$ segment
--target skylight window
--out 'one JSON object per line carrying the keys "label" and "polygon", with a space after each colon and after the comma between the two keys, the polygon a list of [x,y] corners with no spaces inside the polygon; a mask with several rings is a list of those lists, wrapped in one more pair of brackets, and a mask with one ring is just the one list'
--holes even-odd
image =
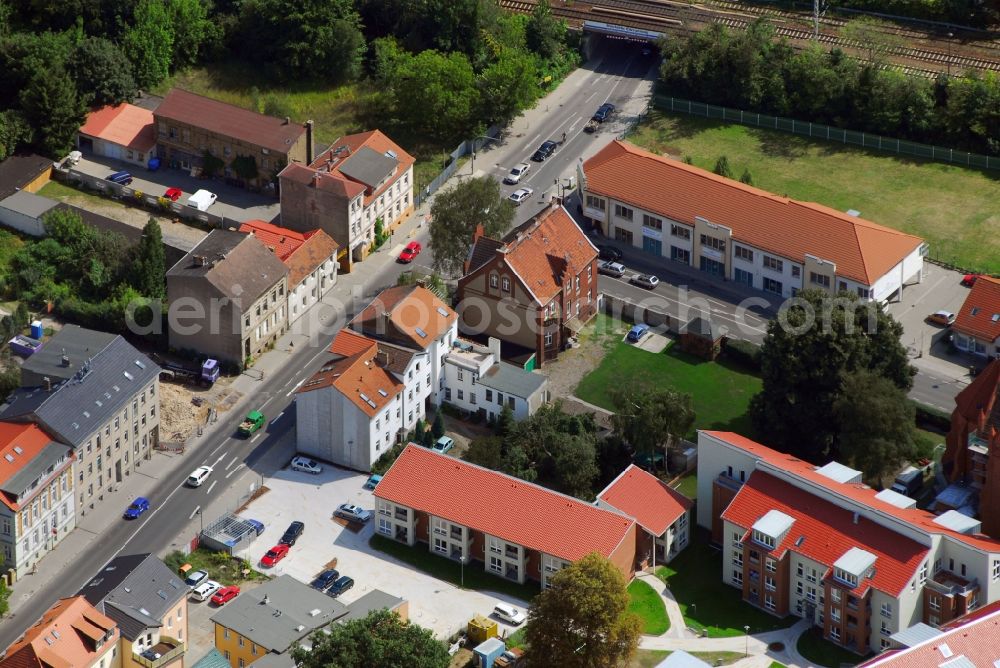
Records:
{"label": "skylight window", "polygon": [[386,397],[388,396],[387,392],[385,390],[381,389],[378,390],[378,391],[381,396]]}
{"label": "skylight window", "polygon": [[16,454],[23,454],[23,449],[19,446],[15,445],[13,449]]}
{"label": "skylight window", "polygon": [[139,360],[135,360],[135,365],[139,367],[141,369],[145,369],[146,367],[144,363],[143,363]]}
{"label": "skylight window", "polygon": [[444,317],[448,317],[448,312],[442,307],[437,307],[436,309],[439,314]]}
{"label": "skylight window", "polygon": [[421,338],[427,338],[427,333],[421,328],[417,327],[416,326],[415,331]]}
{"label": "skylight window", "polygon": [[134,376],[130,373],[128,371],[124,371],[123,374],[126,378],[130,381],[134,380]]}

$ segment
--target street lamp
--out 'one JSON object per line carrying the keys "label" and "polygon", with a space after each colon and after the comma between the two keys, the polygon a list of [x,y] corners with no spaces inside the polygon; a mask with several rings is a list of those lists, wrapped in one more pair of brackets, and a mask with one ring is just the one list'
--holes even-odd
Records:
{"label": "street lamp", "polygon": [[471,152],[471,175],[474,176],[475,171],[474,167],[474,163],[476,155],[476,148],[475,144],[476,140],[481,138],[485,139],[489,141],[493,141],[496,139],[494,137],[486,135],[480,135],[473,138],[473,149]]}
{"label": "street lamp", "polygon": [[747,658],[749,654],[748,649],[748,645],[750,628],[749,624],[744,626],[745,634],[745,655]]}
{"label": "street lamp", "polygon": [[466,557],[464,551],[459,560],[461,567],[461,587],[464,588],[464,565],[466,561]]}
{"label": "street lamp", "polygon": [[203,512],[201,508],[200,507],[197,511],[197,515],[199,516],[200,524],[199,538],[202,533],[203,533],[204,529],[203,524]]}
{"label": "street lamp", "polygon": [[947,33],[948,40],[947,44],[948,48],[947,63],[947,74],[950,79],[951,51],[952,47],[951,40],[955,35],[951,32]]}

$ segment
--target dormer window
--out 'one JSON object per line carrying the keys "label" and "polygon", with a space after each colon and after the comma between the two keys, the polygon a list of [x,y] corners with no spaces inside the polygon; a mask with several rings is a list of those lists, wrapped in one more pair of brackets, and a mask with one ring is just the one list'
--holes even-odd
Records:
{"label": "dormer window", "polygon": [[849,585],[852,589],[858,586],[858,578],[856,575],[849,573],[843,569],[837,568],[834,572],[835,578],[843,583]]}
{"label": "dormer window", "polygon": [[774,548],[776,544],[775,538],[760,531],[753,531],[753,540],[758,543],[770,549]]}

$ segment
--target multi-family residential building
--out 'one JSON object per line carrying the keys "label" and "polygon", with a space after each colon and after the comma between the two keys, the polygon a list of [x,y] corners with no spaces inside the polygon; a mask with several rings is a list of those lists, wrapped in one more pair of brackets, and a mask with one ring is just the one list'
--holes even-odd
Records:
{"label": "multi-family residential building", "polygon": [[115,622],[98,611],[81,596],[59,599],[48,609],[37,622],[9,647],[0,662],[0,668],[20,668],[28,666],[87,668],[113,668],[118,665],[115,657],[119,633]]}
{"label": "multi-family residential building", "polygon": [[463,334],[496,337],[507,347],[503,358],[517,361],[530,370],[556,358],[569,338],[598,312],[597,261],[598,251],[559,203],[554,203],[499,241],[483,236],[481,228],[477,230],[465,269],[465,276],[457,283]]}
{"label": "multi-family residential building", "polygon": [[514,419],[519,421],[527,418],[549,401],[548,378],[540,372],[526,370],[501,360],[500,340],[490,336],[487,347],[459,339],[445,356],[445,402],[470,413],[480,413],[489,420],[495,420],[505,408],[509,408]]}
{"label": "multi-family residential building", "polygon": [[904,285],[920,281],[926,247],[922,239],[869,222],[853,212],[843,213],[815,203],[795,201],[638,148],[624,141],[614,141],[582,164],[579,175],[583,200],[583,214],[604,235],[642,249],[654,257],[697,268],[711,276],[788,299],[801,289],[816,288],[832,292],[849,291],[864,300],[885,301],[901,295]]}
{"label": "multi-family residential building", "polygon": [[939,628],[929,627],[921,623],[892,636],[893,645],[883,653],[859,665],[860,668],[964,668],[997,666],[1000,662],[1000,607],[993,603]]}
{"label": "multi-family residential building", "polygon": [[171,347],[195,352],[239,364],[256,357],[275,342],[287,329],[288,283],[289,269],[257,236],[230,230],[217,229],[213,231],[166,273],[168,304],[168,339]]}
{"label": "multi-family residential building", "polygon": [[655,568],[658,564],[667,563],[675,557],[689,544],[691,533],[691,512],[693,502],[650,473],[632,464],[598,494],[596,504],[600,507],[616,510],[634,519],[640,529],[637,533],[636,558],[641,568]]}
{"label": "multi-family residential building", "polygon": [[287,318],[289,326],[321,299],[337,284],[337,243],[321,229],[304,232],[297,232],[258,220],[252,220],[242,223],[238,231],[253,234],[289,268],[287,280]]}
{"label": "multi-family residential building", "polygon": [[159,441],[159,367],[120,336],[112,336],[80,328],[67,327],[46,344],[47,355],[31,365],[32,373],[47,373],[41,385],[16,389],[0,409],[0,419],[13,422],[38,424],[46,433],[74,449],[73,474],[78,516],[89,512],[147,459]]}
{"label": "multi-family residential building", "polygon": [[188,631],[187,597],[191,590],[160,559],[147,553],[115,557],[77,593],[116,624],[119,630],[118,647],[114,664],[114,668],[182,668],[189,636]]}
{"label": "multi-family residential building", "polygon": [[[282,119],[264,115],[174,87],[152,113],[156,126],[157,154],[169,167],[201,172],[204,167],[206,153],[214,156],[223,166],[218,176],[236,184],[273,190],[277,174],[288,164],[293,162],[308,163],[312,162],[312,122],[294,123],[287,117]],[[256,170],[257,177],[246,178],[247,171],[233,162],[239,158]]]}
{"label": "multi-family residential building", "polygon": [[395,229],[413,212],[413,170],[415,159],[380,131],[375,130],[343,137],[334,142],[329,149],[305,164],[291,163],[279,174],[281,193],[281,222],[283,226],[302,231],[320,228],[327,232],[341,247],[341,271],[350,272],[352,263],[361,261],[366,257],[375,239],[377,225],[386,234]]}
{"label": "multi-family residential building", "polygon": [[36,562],[63,539],[75,527],[76,509],[72,471],[73,451],[69,446],[56,442],[35,424],[0,422],[0,544],[2,551],[4,570],[12,569],[18,579],[28,573]]}
{"label": "multi-family residential building", "polygon": [[1000,280],[986,276],[978,276],[956,317],[951,329],[955,346],[959,349],[982,357],[993,358],[1000,358]]}
{"label": "multi-family residential building", "polygon": [[522,584],[531,579],[547,589],[550,576],[593,551],[610,560],[630,580],[635,570],[636,524],[632,519],[616,511],[607,510],[511,476],[480,467],[411,443],[407,445],[376,487],[376,533],[411,546],[421,543],[432,553]]}
{"label": "multi-family residential building", "polygon": [[979,522],[953,510],[939,516],[917,509],[914,500],[890,490],[876,491],[861,483],[861,473],[835,462],[819,467],[778,452],[731,432],[699,432],[697,524],[711,530],[712,540],[723,548],[723,581],[740,590],[744,600],[778,616],[794,613],[820,627],[825,638],[861,654],[891,647],[891,636],[919,622],[935,627],[1000,598],[1000,542],[981,533]]}

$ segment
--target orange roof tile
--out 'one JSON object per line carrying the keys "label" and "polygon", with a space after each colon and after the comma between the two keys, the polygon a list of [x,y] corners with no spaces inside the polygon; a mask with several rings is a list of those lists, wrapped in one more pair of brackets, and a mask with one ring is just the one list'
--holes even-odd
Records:
{"label": "orange roof tile", "polygon": [[250,220],[241,224],[239,231],[253,234],[267,246],[289,269],[288,284],[292,290],[318,266],[335,254],[339,244],[322,230],[318,229],[303,233],[285,228],[260,220]]}
{"label": "orange roof tile", "polygon": [[[361,186],[361,190],[356,190],[355,195],[366,187],[341,174],[340,169],[350,161],[350,157],[362,148],[367,147],[380,154],[385,154],[389,151],[394,152],[399,165],[394,176],[381,187],[365,197],[365,206],[385,191],[390,186],[415,163],[415,159],[378,129],[344,136],[333,142],[328,150],[316,157],[309,167],[315,170],[325,169],[329,175],[348,182],[352,184]],[[336,156],[334,152],[338,149],[346,146],[349,150],[349,154],[345,157]]]}
{"label": "orange roof tile", "polygon": [[376,497],[430,514],[525,547],[569,561],[575,561],[594,551],[608,558],[628,536],[633,523],[630,518],[522,480],[441,454],[411,443],[406,446],[373,492]]}
{"label": "orange roof tile", "polygon": [[[58,599],[24,635],[8,648],[5,657],[0,663],[0,668],[49,667],[53,668],[89,666],[117,642],[118,630],[116,623],[98,611],[82,596]],[[111,637],[95,652],[93,642],[104,638],[110,631]]]}
{"label": "orange roof tile", "polygon": [[614,141],[584,163],[587,191],[624,202],[684,224],[693,225],[697,217],[731,228],[734,239],[800,263],[810,254],[835,263],[837,275],[870,286],[922,244],[922,239],[813,203],[789,199],[714,174],[690,165],[654,154],[622,141]]}
{"label": "orange roof tile", "polygon": [[371,338],[395,341],[424,350],[430,343],[444,335],[457,321],[457,314],[430,290],[419,285],[390,287],[383,291],[351,321],[351,326],[361,331]]}
{"label": "orange roof tile", "polygon": [[331,345],[329,352],[342,356],[349,357],[368,351],[377,345],[376,342],[361,334],[345,328],[340,330]]}
{"label": "orange roof tile", "polygon": [[[306,234],[285,228],[257,219],[243,222],[239,228],[240,232],[253,234],[283,262],[306,241]],[[289,285],[293,284],[289,277]]]}
{"label": "orange roof tile", "polygon": [[[326,364],[299,388],[298,394],[333,387],[369,416],[373,417],[405,389],[390,373],[375,362],[377,345],[372,341],[370,346],[350,356],[341,357]],[[342,343],[345,347],[352,345],[360,345],[360,342],[345,339]]]}
{"label": "orange roof tile", "polygon": [[668,485],[651,474],[632,464],[627,468],[597,496],[600,500],[631,517],[648,532],[655,536],[662,536],[676,520],[693,506],[693,501],[672,489]]}
{"label": "orange roof tile", "polygon": [[972,287],[956,317],[955,321],[952,326],[952,330],[989,342],[993,342],[1000,338],[1000,280],[985,276],[980,276]]}
{"label": "orange roof tile", "polygon": [[35,424],[0,421],[0,500],[10,509],[16,511],[21,507],[2,490],[3,485],[36,457],[53,439]]}
{"label": "orange roof tile", "polygon": [[347,199],[352,199],[364,192],[365,186],[340,175],[321,172],[299,163],[291,162],[279,174],[280,179],[287,179],[300,184],[315,187]]}
{"label": "orange roof tile", "polygon": [[[1000,612],[993,608],[989,615],[980,613],[991,606],[978,610],[968,619],[959,620],[958,624],[952,623],[940,629],[943,633],[908,648],[896,649],[859,664],[858,668],[936,668],[956,662],[954,666],[968,666],[987,667],[996,666],[1000,655]],[[959,661],[964,656],[965,662]]]}
{"label": "orange roof tile", "polygon": [[151,111],[130,104],[124,103],[116,106],[107,106],[89,113],[79,133],[142,152],[148,152],[156,145],[154,130],[154,117]]}

